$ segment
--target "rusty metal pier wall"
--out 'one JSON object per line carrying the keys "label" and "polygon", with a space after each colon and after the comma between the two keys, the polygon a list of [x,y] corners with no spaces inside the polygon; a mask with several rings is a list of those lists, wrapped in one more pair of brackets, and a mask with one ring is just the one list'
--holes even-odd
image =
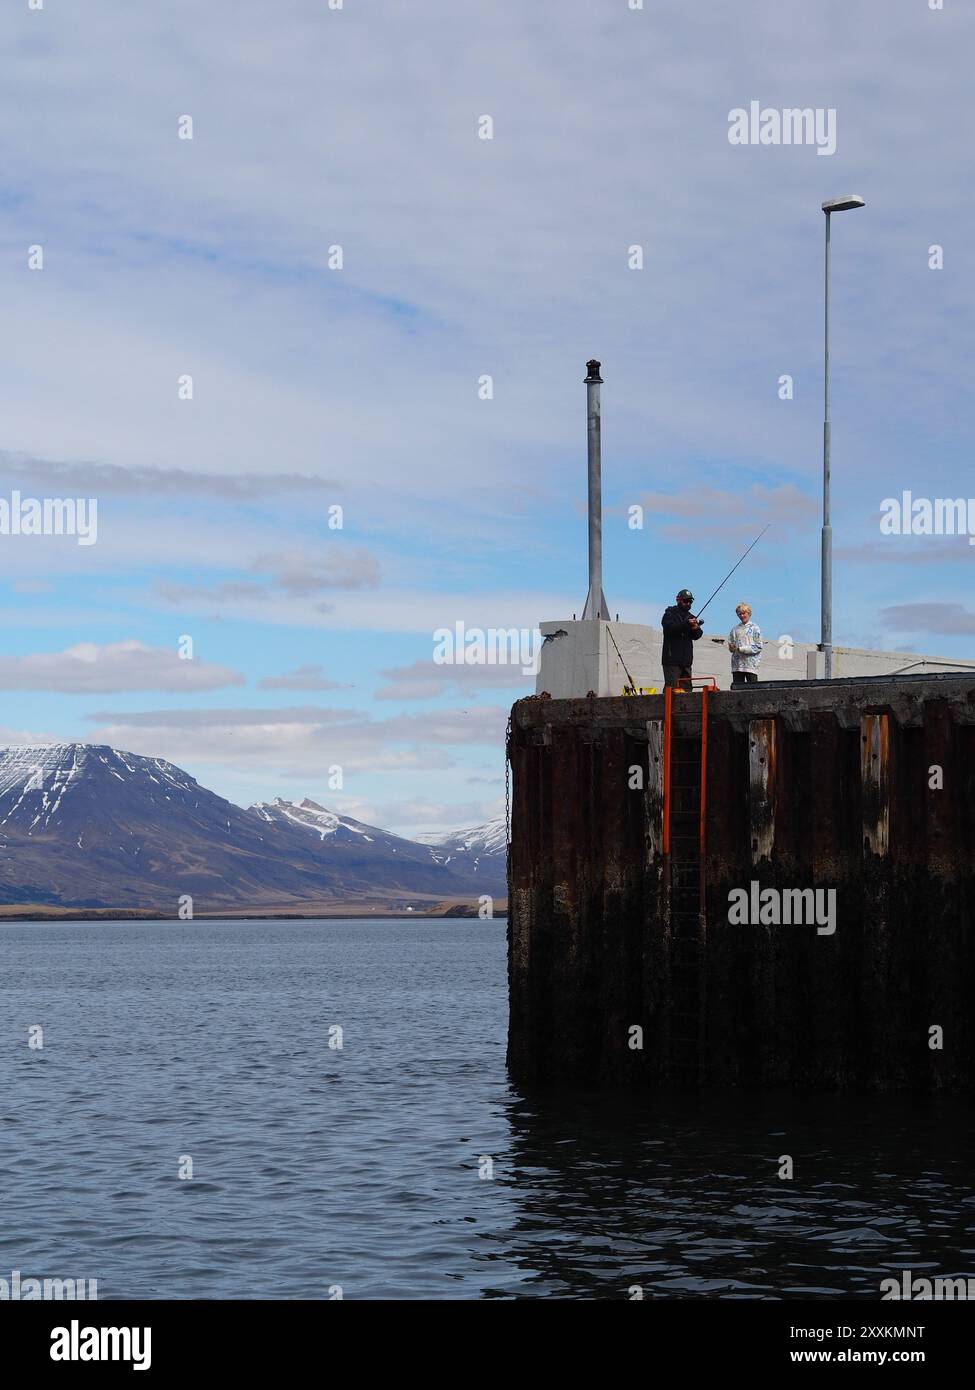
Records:
{"label": "rusty metal pier wall", "polygon": [[[975,1085],[975,674],[752,686],[709,696],[702,850],[692,827],[700,806],[701,696],[673,700],[670,854],[663,854],[663,697],[565,699],[526,698],[513,707],[508,750],[512,773],[508,1063],[513,1075],[527,1081],[599,1086],[777,1085],[875,1089],[966,1090]],[[770,889],[835,892],[835,926],[730,921],[730,898]],[[686,905],[700,888],[703,911],[692,916]]]}

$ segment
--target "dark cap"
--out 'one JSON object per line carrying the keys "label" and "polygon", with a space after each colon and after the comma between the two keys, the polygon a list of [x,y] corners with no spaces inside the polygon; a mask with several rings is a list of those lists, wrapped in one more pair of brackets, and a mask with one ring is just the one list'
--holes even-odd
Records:
{"label": "dark cap", "polygon": [[680,590],[676,596],[678,600],[685,598],[690,602],[693,602],[694,596],[687,588]]}

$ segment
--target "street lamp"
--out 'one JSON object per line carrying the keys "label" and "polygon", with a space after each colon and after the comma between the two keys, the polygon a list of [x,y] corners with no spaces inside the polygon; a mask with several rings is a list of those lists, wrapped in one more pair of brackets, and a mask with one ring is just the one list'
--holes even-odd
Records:
{"label": "street lamp", "polygon": [[821,576],[821,647],[824,653],[824,674],[826,679],[832,679],[832,534],[830,516],[830,405],[829,360],[830,338],[830,230],[831,214],[865,206],[865,199],[856,195],[824,201],[822,207],[825,217],[825,338],[824,391],[823,480],[823,510]]}

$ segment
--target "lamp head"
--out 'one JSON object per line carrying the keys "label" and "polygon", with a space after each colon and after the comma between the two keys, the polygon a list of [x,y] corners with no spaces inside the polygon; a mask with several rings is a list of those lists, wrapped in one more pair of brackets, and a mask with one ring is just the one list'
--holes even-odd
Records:
{"label": "lamp head", "polygon": [[865,200],[856,194],[825,201],[822,205],[822,209],[825,214],[858,208],[865,206]]}

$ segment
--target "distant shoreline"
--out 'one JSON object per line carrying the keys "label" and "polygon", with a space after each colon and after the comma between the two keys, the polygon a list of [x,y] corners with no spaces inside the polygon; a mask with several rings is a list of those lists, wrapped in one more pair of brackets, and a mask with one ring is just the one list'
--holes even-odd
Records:
{"label": "distant shoreline", "polygon": [[[467,904],[450,904],[433,908],[408,910],[356,905],[297,911],[249,910],[194,913],[193,918],[182,918],[174,913],[150,909],[82,909],[51,907],[24,907],[0,905],[0,923],[25,921],[42,922],[77,921],[290,921],[358,918],[364,920],[480,920],[478,908]],[[507,919],[507,909],[506,904],[494,910],[493,919]]]}

